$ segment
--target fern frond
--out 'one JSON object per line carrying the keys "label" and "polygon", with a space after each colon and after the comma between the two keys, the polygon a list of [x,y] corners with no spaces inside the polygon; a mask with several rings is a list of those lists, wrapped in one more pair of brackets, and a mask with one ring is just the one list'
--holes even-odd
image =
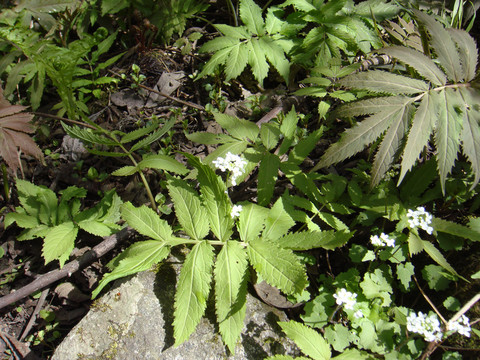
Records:
{"label": "fern frond", "polygon": [[373,71],[361,72],[350,75],[340,80],[339,84],[348,88],[367,90],[373,92],[387,94],[415,94],[427,91],[430,87],[423,81],[414,79],[380,70],[375,70]]}
{"label": "fern frond", "polygon": [[413,49],[401,46],[392,46],[378,50],[379,53],[386,54],[397,59],[407,65],[413,68],[422,76],[433,83],[436,86],[445,85],[447,80],[445,75],[429,57],[420,52]]}

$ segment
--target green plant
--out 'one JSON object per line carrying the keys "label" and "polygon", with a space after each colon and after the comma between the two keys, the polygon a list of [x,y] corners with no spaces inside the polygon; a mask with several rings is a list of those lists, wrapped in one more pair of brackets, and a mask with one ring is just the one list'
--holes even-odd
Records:
{"label": "green plant", "polygon": [[[287,233],[295,223],[285,210],[282,199],[277,200],[271,209],[243,201],[240,206],[232,204],[227,194],[227,186],[209,165],[204,165],[195,157],[185,154],[190,164],[196,169],[201,196],[187,181],[169,176],[167,187],[175,208],[175,214],[185,236],[174,235],[172,228],[153,211],[144,206],[137,208],[128,202],[122,206],[122,216],[132,227],[151,240],[141,241],[134,244],[108,265],[112,271],[103,278],[93,295],[97,295],[106,284],[115,279],[148,269],[168,256],[172,247],[180,245],[194,245],[186,256],[179,278],[175,299],[174,333],[177,345],[186,340],[193,331],[203,315],[210,290],[212,275],[215,280],[215,303],[220,334],[232,353],[241,331],[245,314],[246,284],[249,278],[248,263],[256,270],[263,279],[288,294],[301,293],[307,284],[305,270],[291,250],[306,250],[314,246],[320,247],[325,243],[330,249],[343,243],[343,236],[336,237],[332,232]],[[216,252],[213,247],[219,247],[220,251]],[[214,262],[214,252],[217,254]]]}
{"label": "green plant", "polygon": [[[424,42],[425,54],[409,48],[396,46],[385,48],[379,51],[395,58],[417,72],[426,81],[381,70],[377,70],[352,74],[340,80],[339,84],[348,88],[370,91],[371,97],[355,102],[346,104],[335,111],[336,116],[347,117],[371,115],[345,132],[339,141],[330,147],[312,171],[346,159],[381,137],[381,142],[376,153],[372,173],[372,186],[378,184],[392,165],[395,159],[401,156],[401,170],[398,182],[400,183],[429,142],[432,132],[436,149],[435,156],[442,189],[445,190],[445,181],[454,164],[461,144],[463,152],[471,164],[475,179],[472,187],[476,185],[480,179],[480,160],[479,155],[480,129],[478,123],[480,113],[477,105],[479,94],[474,81],[477,62],[477,50],[474,40],[465,32],[460,30],[446,29],[431,17],[419,11],[414,11],[415,15],[428,32],[431,40]],[[429,55],[435,53],[437,65]],[[374,96],[389,94],[392,96]]]}
{"label": "green plant", "polygon": [[21,241],[39,238],[44,238],[42,254],[46,264],[57,259],[61,268],[69,257],[79,230],[81,229],[97,236],[108,236],[119,230],[120,226],[116,224],[120,217],[119,208],[122,202],[113,190],[106,192],[98,204],[92,208],[81,210],[81,199],[86,196],[86,190],[72,186],[62,191],[60,202],[52,190],[45,187],[35,185],[23,180],[17,179],[16,184],[20,206],[16,207],[16,211],[5,215],[5,227],[15,222],[18,226],[25,229],[16,239]]}

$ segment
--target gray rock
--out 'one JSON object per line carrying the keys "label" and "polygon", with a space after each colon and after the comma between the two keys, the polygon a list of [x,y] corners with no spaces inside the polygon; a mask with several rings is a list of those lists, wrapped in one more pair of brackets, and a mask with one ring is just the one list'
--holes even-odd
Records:
{"label": "gray rock", "polygon": [[248,294],[246,316],[240,341],[234,354],[230,354],[222,342],[215,321],[214,304],[210,301],[205,316],[189,340],[175,349],[173,334],[173,304],[176,276],[176,271],[165,263],[157,273],[147,271],[116,282],[111,291],[92,304],[90,311],[57,348],[51,360],[96,359],[126,359],[131,360],[166,359],[170,360],[227,359],[246,359],[259,360],[275,354],[298,355],[299,351],[292,341],[285,337],[276,321],[285,321],[286,317],[284,313],[261,302]]}

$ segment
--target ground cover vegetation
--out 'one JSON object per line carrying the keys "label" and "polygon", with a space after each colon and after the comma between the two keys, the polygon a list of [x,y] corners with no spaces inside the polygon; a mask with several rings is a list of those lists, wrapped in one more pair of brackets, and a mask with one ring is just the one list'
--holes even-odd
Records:
{"label": "ground cover vegetation", "polygon": [[[480,120],[476,7],[467,1],[444,2],[323,0],[208,2],[197,0],[128,1],[94,0],[56,2],[31,0],[5,4],[0,14],[0,151],[3,180],[2,204],[1,293],[2,321],[11,328],[1,328],[2,339],[9,338],[5,356],[17,356],[29,346],[46,359],[73,323],[61,318],[61,310],[90,304],[84,299],[61,298],[57,278],[48,281],[48,271],[67,269],[79,262],[79,253],[117,238],[124,241],[67,283],[95,299],[117,279],[151,269],[179,250],[184,260],[176,286],[174,328],[175,346],[187,340],[210,305],[215,308],[219,332],[227,349],[234,354],[242,332],[247,293],[263,282],[281,291],[288,305],[272,304],[285,308],[303,305],[279,326],[296,343],[308,359],[473,359],[479,357],[480,231],[478,184],[480,177]],[[46,279],[33,293],[21,288],[35,277]],[[279,353],[269,359],[292,359]]]}

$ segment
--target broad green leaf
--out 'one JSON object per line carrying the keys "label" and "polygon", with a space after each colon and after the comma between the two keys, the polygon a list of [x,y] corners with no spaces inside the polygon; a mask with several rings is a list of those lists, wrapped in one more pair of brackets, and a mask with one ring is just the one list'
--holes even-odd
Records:
{"label": "broad green leaf", "polygon": [[253,142],[257,139],[260,131],[257,125],[251,121],[240,119],[236,117],[216,112],[212,115],[214,115],[215,121],[232,136],[239,139],[245,140],[249,140]]}
{"label": "broad green leaf", "polygon": [[468,239],[472,241],[480,241],[480,233],[466,226],[453,222],[444,220],[437,218],[432,218],[432,226],[437,232],[441,232]]}
{"label": "broad green leaf", "polygon": [[447,175],[451,172],[460,148],[460,135],[462,131],[463,113],[465,111],[458,91],[448,88],[431,95],[437,112],[437,119],[435,129],[435,139],[437,166],[440,177],[440,183],[442,187],[442,192],[445,193],[445,183]]}
{"label": "broad green leaf", "polygon": [[129,176],[134,174],[138,172],[139,170],[140,169],[136,166],[124,166],[112,172],[112,175],[115,176]]}
{"label": "broad green leaf", "polygon": [[155,264],[159,263],[167,257],[170,252],[170,248],[165,243],[154,240],[135,242],[111,261],[108,266],[112,271],[104,275],[97,288],[92,293],[92,298],[95,298],[108,283],[117,279],[143,271],[148,270]]}
{"label": "broad green leaf", "polygon": [[[199,79],[208,75],[212,75],[215,73],[215,69],[219,66],[225,64],[230,54],[232,47],[239,41],[234,39],[228,39],[235,43],[231,46],[223,48],[215,52],[215,53],[205,65],[202,70],[198,76]],[[225,39],[223,38],[217,38],[220,39]],[[217,39],[211,40],[213,41]]]}
{"label": "broad green leaf", "polygon": [[50,229],[44,238],[44,242],[42,252],[46,264],[54,260],[59,260],[60,268],[62,268],[65,262],[69,257],[74,247],[74,242],[78,233],[78,229],[73,222],[65,222]]}
{"label": "broad green leaf", "polygon": [[152,155],[146,156],[143,160],[138,163],[138,168],[143,169],[147,168],[158,169],[182,175],[187,174],[188,170],[184,165],[170,156],[159,154],[155,154],[157,155]]}
{"label": "broad green leaf", "polygon": [[252,203],[242,203],[242,210],[240,214],[237,226],[240,238],[243,242],[248,242],[260,236],[260,232],[264,229],[264,223],[269,213],[269,209],[260,206]]}
{"label": "broad green leaf", "polygon": [[260,136],[263,144],[267,150],[271,150],[277,145],[280,138],[280,130],[278,125],[270,123],[262,123],[260,130]]}
{"label": "broad green leaf", "polygon": [[159,218],[159,216],[151,209],[143,205],[140,207],[134,207],[129,201],[121,205],[121,213],[122,217],[128,224],[130,226],[136,230],[141,234],[155,240],[161,241],[168,244],[172,237],[172,230],[166,221]]}
{"label": "broad green leaf", "polygon": [[34,228],[40,225],[39,219],[36,217],[25,213],[21,213],[17,211],[18,212],[10,212],[6,214],[5,215],[4,225],[5,227],[6,228],[12,224],[14,222],[16,222],[19,227],[30,229],[30,228]]}
{"label": "broad green leaf", "polygon": [[50,225],[56,225],[57,206],[58,202],[56,195],[53,191],[43,186],[38,186],[21,179],[17,179],[16,184],[19,200],[21,205],[28,214],[38,218],[43,224]]}
{"label": "broad green leaf", "polygon": [[298,251],[308,250],[316,248],[323,248],[329,250],[333,250],[338,247],[345,245],[348,240],[353,236],[353,233],[342,231],[327,230],[329,231],[318,231],[308,232],[306,231],[288,234],[278,239],[271,241],[281,247]]}
{"label": "broad green leaf", "polygon": [[174,125],[176,121],[175,117],[173,117],[168,121],[158,130],[152,133],[145,138],[134,144],[130,150],[130,152],[133,152],[137,150],[147,146],[158,140],[171,129]]}
{"label": "broad green leaf", "polygon": [[431,16],[430,16],[425,13],[418,10],[412,10],[414,14],[420,22],[424,24],[430,35],[429,44],[435,52],[439,61],[440,66],[442,66],[445,71],[448,78],[456,82],[464,79],[465,75],[463,73],[458,51],[452,38],[445,28]]}
{"label": "broad green leaf", "polygon": [[225,80],[228,81],[231,79],[237,78],[243,71],[247,65],[248,59],[248,49],[244,43],[239,42],[239,43],[232,47],[229,55],[226,61],[225,72],[225,76],[226,74]]}
{"label": "broad green leaf", "polygon": [[101,4],[102,16],[104,16],[107,14],[114,14],[126,8],[131,4],[128,0],[119,0],[121,1],[115,0],[103,0]]}
{"label": "broad green leaf", "polygon": [[278,176],[278,172],[280,163],[280,159],[277,155],[267,152],[263,157],[261,161],[259,166],[258,179],[258,197],[257,201],[259,205],[263,206],[268,205],[273,195],[274,190],[276,181]]}
{"label": "broad green leaf", "polygon": [[409,248],[409,252],[410,256],[412,256],[421,252],[424,250],[424,244],[420,237],[416,234],[414,232],[410,231],[407,240]]}
{"label": "broad green leaf", "polygon": [[[210,45],[205,48],[208,50],[204,50],[202,45],[202,52],[210,51],[214,51],[228,46],[232,46],[240,42],[237,40],[243,39],[247,39],[251,37],[251,35],[248,31],[246,27],[242,26],[235,27],[224,24],[215,24],[214,27],[227,37],[232,39],[228,39],[229,41],[222,46],[220,41],[218,45]],[[217,38],[208,42],[206,45],[210,43],[219,38]],[[209,50],[212,46],[216,46],[214,48]],[[234,38],[236,42],[232,41]]]}
{"label": "broad green leaf", "polygon": [[322,335],[312,328],[298,322],[292,320],[287,322],[278,322],[278,323],[287,336],[294,341],[305,354],[316,360],[327,360],[331,358],[331,350],[329,345],[322,336]]}
{"label": "broad green leaf", "polygon": [[154,121],[151,125],[140,128],[130,132],[122,136],[120,142],[123,144],[139,139],[139,138],[148,134],[158,128],[158,121]]}
{"label": "broad green leaf", "polygon": [[252,38],[247,44],[249,51],[249,57],[248,62],[251,67],[253,74],[255,78],[259,83],[262,88],[263,86],[263,80],[267,77],[269,68],[269,64],[267,63],[266,56],[265,52],[260,43],[258,38]]}
{"label": "broad green leaf", "polygon": [[270,210],[266,220],[265,221],[265,228],[262,234],[262,238],[274,241],[280,237],[286,234],[291,227],[296,223],[285,210],[285,207],[283,203],[283,199],[279,198]]}
{"label": "broad green leaf", "polygon": [[288,162],[298,165],[300,165],[315,147],[318,141],[323,134],[324,128],[323,126],[309,134],[308,136],[300,140],[295,146],[289,154]]}
{"label": "broad green leaf", "polygon": [[403,114],[404,107],[397,107],[388,112],[386,111],[375,114],[358,123],[351,128],[346,130],[339,141],[330,146],[320,160],[320,162],[314,167],[312,171],[315,171],[319,169],[344,160],[363,150],[367,146],[372,143],[385,132],[392,123],[399,115]]}
{"label": "broad green leaf", "polygon": [[271,242],[261,239],[254,239],[249,242],[247,249],[250,263],[266,282],[287,294],[301,293],[307,284],[307,280],[304,267],[300,264],[298,259],[291,250],[280,248]]}
{"label": "broad green leaf", "polygon": [[216,307],[217,321],[219,325],[219,331],[225,344],[227,345],[231,353],[234,353],[236,344],[243,328],[243,322],[246,310],[246,296],[247,292],[246,285],[247,268],[248,264],[245,249],[236,241],[227,241],[218,255],[216,260],[214,272],[215,278],[215,294],[216,298],[215,305]]}
{"label": "broad green leaf", "polygon": [[102,237],[109,236],[122,228],[118,225],[110,224],[106,224],[100,221],[96,220],[85,220],[77,223],[78,227],[91,234]]}
{"label": "broad green leaf", "polygon": [[[218,51],[223,50],[227,49],[227,52],[229,52],[231,48],[237,44],[238,44],[239,40],[235,38],[229,37],[218,37],[216,38],[211,40],[204,44],[199,50],[200,53],[213,52],[220,52]],[[211,61],[210,59],[209,62]]]}
{"label": "broad green leaf", "polygon": [[460,93],[465,102],[470,105],[465,111],[465,117],[463,123],[463,128],[459,138],[462,142],[462,146],[463,152],[471,164],[473,172],[475,176],[471,189],[473,189],[478,183],[480,179],[480,129],[479,125],[480,119],[480,111],[471,105],[478,104],[479,97],[475,90],[460,88]]}
{"label": "broad green leaf", "polygon": [[402,111],[397,112],[395,116],[392,117],[392,123],[386,132],[376,153],[372,169],[371,184],[372,187],[379,183],[392,164],[398,151],[401,147],[403,139],[407,131],[412,114],[414,110],[413,106],[409,104],[409,105],[402,109]]}
{"label": "broad green leaf", "polygon": [[423,77],[438,86],[445,85],[447,80],[445,75],[429,57],[419,51],[403,46],[391,46],[389,47],[378,50],[379,53],[383,53],[393,57],[406,64],[412,67]]}
{"label": "broad green leaf", "polygon": [[389,94],[418,94],[416,93],[427,91],[429,88],[428,84],[423,81],[414,79],[407,77],[380,70],[376,70],[372,71],[360,72],[348,76],[340,80],[339,84],[348,88],[359,89],[380,93]]}
{"label": "broad green leaf", "polygon": [[326,223],[334,229],[340,231],[349,231],[349,227],[334,215],[329,213],[323,212],[318,212],[317,214],[318,218],[325,222]]}
{"label": "broad green leaf", "polygon": [[433,92],[427,92],[424,96],[414,116],[412,125],[409,132],[402,159],[401,166],[401,170],[398,182],[399,185],[406,174],[414,165],[419,155],[427,144],[430,138],[435,122],[435,104],[431,96]]}
{"label": "broad green leaf", "polygon": [[202,239],[209,233],[209,228],[208,217],[206,211],[201,204],[200,198],[196,191],[187,183],[184,181],[170,177],[168,181],[168,190],[174,204],[176,216],[186,233],[192,238],[198,240]]}
{"label": "broad green leaf", "polygon": [[400,282],[402,286],[402,288],[401,286],[402,291],[407,292],[409,290],[412,276],[414,275],[414,267],[411,262],[406,262],[405,264],[401,263],[397,265],[396,269],[397,273],[397,278]]}
{"label": "broad green leaf", "polygon": [[264,26],[264,22],[262,16],[262,9],[252,0],[241,0],[240,2],[239,9],[240,17],[243,22],[248,30],[253,34],[260,35],[264,35],[265,31]]}
{"label": "broad green leaf", "polygon": [[385,97],[380,97],[362,100],[345,104],[333,113],[334,116],[341,117],[350,117],[366,115],[378,113],[392,113],[407,105],[411,100],[411,98],[402,96],[387,96]]}
{"label": "broad green leaf", "polygon": [[198,176],[197,178],[200,184],[200,189],[202,197],[202,202],[206,210],[211,229],[214,234],[219,240],[224,241],[228,240],[232,233],[233,221],[230,215],[231,208],[231,204],[227,194],[227,189],[225,183],[215,174],[214,170],[207,165],[202,164],[199,159],[189,154],[185,154],[190,164],[198,170]]}
{"label": "broad green leaf", "polygon": [[466,31],[457,29],[450,28],[446,30],[452,37],[455,43],[457,44],[461,63],[466,82],[471,81],[475,77],[477,65],[478,57],[478,52],[477,47],[475,41]]}
{"label": "broad green leaf", "polygon": [[367,299],[373,299],[378,298],[382,299],[381,306],[389,306],[392,301],[391,297],[393,290],[390,284],[392,281],[391,277],[389,273],[378,268],[373,271],[369,272],[365,274],[364,279],[360,284],[364,294]]}
{"label": "broad green leaf", "polygon": [[206,308],[209,293],[212,274],[213,256],[213,247],[206,241],[202,241],[195,245],[187,255],[179,277],[175,299],[175,306],[173,326],[174,327],[175,347],[187,340],[200,321]]}
{"label": "broad green leaf", "polygon": [[431,258],[441,266],[452,274],[459,276],[457,272],[451,266],[447,261],[443,255],[432,243],[428,241],[422,240],[424,250],[428,253]]}
{"label": "broad green leaf", "polygon": [[358,349],[348,349],[344,351],[339,355],[338,355],[331,359],[340,360],[373,360],[374,358],[373,356],[367,353],[359,351]]}

